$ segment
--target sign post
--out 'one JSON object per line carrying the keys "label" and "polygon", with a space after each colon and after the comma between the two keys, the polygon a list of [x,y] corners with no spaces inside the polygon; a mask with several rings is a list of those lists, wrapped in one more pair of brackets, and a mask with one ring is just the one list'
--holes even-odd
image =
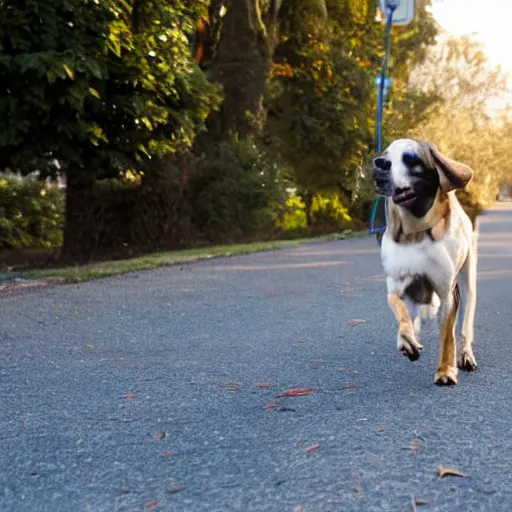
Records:
{"label": "sign post", "polygon": [[[387,101],[388,91],[392,83],[390,78],[386,77],[390,51],[391,39],[391,28],[393,24],[400,25],[407,25],[414,19],[415,11],[415,0],[379,0],[380,9],[385,16],[384,20],[386,25],[385,36],[385,52],[383,61],[381,74],[375,80],[378,90],[376,130],[376,147],[378,152],[382,152],[382,124],[384,103]],[[370,220],[370,234],[377,233],[379,244],[381,239],[382,233],[386,228],[386,204],[384,196],[378,196],[375,201]],[[379,212],[382,219],[382,225],[378,226],[374,225]]]}

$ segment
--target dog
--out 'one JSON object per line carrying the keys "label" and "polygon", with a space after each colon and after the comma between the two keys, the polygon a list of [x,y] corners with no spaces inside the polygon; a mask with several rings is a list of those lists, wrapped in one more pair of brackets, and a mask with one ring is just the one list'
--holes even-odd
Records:
{"label": "dog", "polygon": [[456,190],[465,188],[473,175],[473,170],[468,166],[446,157],[431,143],[410,139],[394,140],[380,155],[373,159],[373,180],[378,194],[386,196],[387,224],[381,243],[381,262],[386,276],[388,304],[396,319],[398,325],[397,346],[411,361],[417,360],[423,347],[418,340],[423,319],[438,317],[440,329],[440,358],[433,382],[439,385],[457,385],[458,368],[471,372],[478,367],[473,351],[474,323],[476,303],[477,254],[476,232],[470,219],[463,209],[455,194]]}

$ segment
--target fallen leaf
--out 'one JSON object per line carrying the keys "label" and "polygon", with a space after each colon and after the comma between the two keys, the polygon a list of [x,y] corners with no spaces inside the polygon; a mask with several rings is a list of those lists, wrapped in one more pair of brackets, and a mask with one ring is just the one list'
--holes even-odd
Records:
{"label": "fallen leaf", "polygon": [[294,508],[294,512],[304,512],[304,508],[300,505]]}
{"label": "fallen leaf", "polygon": [[376,428],[376,432],[381,432],[385,430],[385,427],[381,425],[378,425]]}
{"label": "fallen leaf", "polygon": [[306,448],[305,453],[306,456],[309,456],[310,454],[320,448],[320,444],[318,443]]}
{"label": "fallen leaf", "polygon": [[158,505],[160,501],[159,499],[156,499],[146,503],[144,506],[145,509],[148,509],[154,507]]}
{"label": "fallen leaf", "polygon": [[131,494],[130,493],[131,491],[129,490],[120,490],[120,494],[123,495]]}
{"label": "fallen leaf", "polygon": [[466,477],[464,476],[466,475],[457,470],[453,468],[440,465],[439,468],[439,477],[442,478],[446,476]]}
{"label": "fallen leaf", "polygon": [[184,491],[184,487],[185,486],[181,485],[168,489],[169,494],[170,493],[177,493],[182,491],[183,489]]}
{"label": "fallen leaf", "polygon": [[297,447],[301,445],[303,441],[299,439],[297,439],[296,441],[295,439],[294,446]]}
{"label": "fallen leaf", "polygon": [[256,387],[262,388],[266,388],[270,387],[270,384],[266,383],[258,383],[257,382]]}
{"label": "fallen leaf", "polygon": [[154,434],[153,437],[154,440],[161,440],[166,438],[167,436],[168,435],[164,432],[159,432],[161,433]]}
{"label": "fallen leaf", "polygon": [[413,494],[411,497],[411,500],[412,512],[417,512],[417,508],[415,507],[428,504],[428,500],[416,499]]}
{"label": "fallen leaf", "polygon": [[266,409],[271,409],[275,408],[275,404],[271,402],[272,403],[269,403],[262,408]]}
{"label": "fallen leaf", "polygon": [[135,394],[130,393],[126,394],[120,397],[123,399],[131,399],[136,398],[136,394]]}
{"label": "fallen leaf", "polygon": [[313,391],[319,391],[320,389],[321,388],[316,388],[311,387],[307,388],[293,388],[285,391],[279,395],[277,396],[279,397],[294,396],[303,396],[308,395]]}
{"label": "fallen leaf", "polygon": [[354,383],[347,382],[343,384],[343,388],[346,389],[352,389],[357,387],[358,386]]}
{"label": "fallen leaf", "polygon": [[360,325],[366,323],[367,323],[367,321],[362,319],[352,319],[347,322],[348,325],[353,326]]}
{"label": "fallen leaf", "polygon": [[240,388],[240,383],[236,382],[227,382],[221,385],[228,391],[231,392],[238,392]]}
{"label": "fallen leaf", "polygon": [[409,446],[410,450],[414,452],[416,452],[423,446],[423,442],[420,440],[414,440]]}
{"label": "fallen leaf", "polygon": [[168,456],[172,454],[174,452],[171,450],[165,450],[160,453],[164,456]]}

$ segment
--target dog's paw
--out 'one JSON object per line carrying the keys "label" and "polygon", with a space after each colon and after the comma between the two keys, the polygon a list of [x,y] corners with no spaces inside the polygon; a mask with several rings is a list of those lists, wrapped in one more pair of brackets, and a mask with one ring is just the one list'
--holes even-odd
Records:
{"label": "dog's paw", "polygon": [[459,369],[470,372],[477,369],[477,363],[474,354],[470,351],[462,350],[458,357],[457,364]]}
{"label": "dog's paw", "polygon": [[399,331],[397,339],[397,346],[400,351],[412,361],[417,360],[420,356],[420,352],[423,348],[423,346],[417,342],[413,332],[403,331]]}
{"label": "dog's paw", "polygon": [[457,385],[457,376],[458,372],[455,367],[450,366],[448,367],[443,367],[438,368],[434,378],[434,383],[441,386],[450,385]]}

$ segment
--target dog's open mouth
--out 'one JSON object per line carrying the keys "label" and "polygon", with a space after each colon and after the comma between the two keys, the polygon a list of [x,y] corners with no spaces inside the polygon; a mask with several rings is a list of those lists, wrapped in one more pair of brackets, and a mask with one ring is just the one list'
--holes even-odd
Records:
{"label": "dog's open mouth", "polygon": [[393,196],[393,202],[396,204],[407,208],[413,205],[417,197],[416,191],[413,188],[409,187],[408,188],[396,190]]}

